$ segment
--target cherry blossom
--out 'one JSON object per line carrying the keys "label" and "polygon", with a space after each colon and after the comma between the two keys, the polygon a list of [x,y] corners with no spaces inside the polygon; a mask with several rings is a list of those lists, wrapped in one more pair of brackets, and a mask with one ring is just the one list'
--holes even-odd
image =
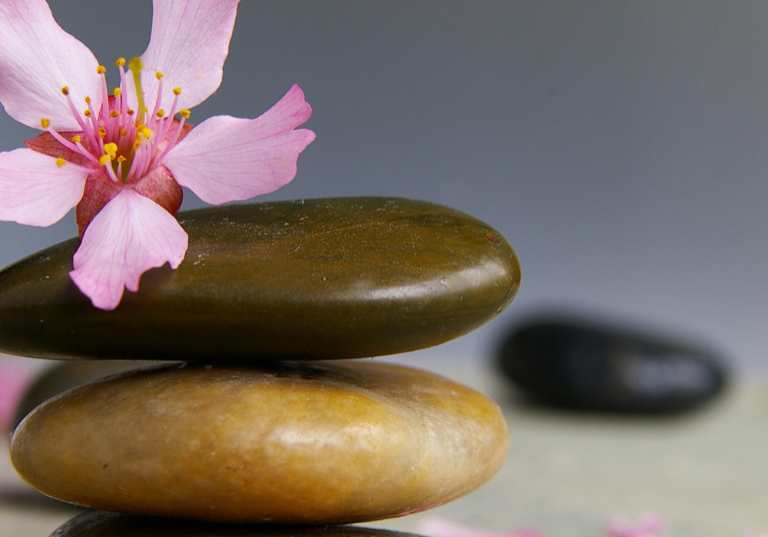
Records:
{"label": "cherry blossom", "polygon": [[24,148],[0,153],[0,219],[35,226],[51,226],[75,206],[81,244],[73,258],[72,280],[96,307],[110,311],[119,305],[125,289],[137,291],[142,273],[166,263],[176,269],[185,257],[189,238],[174,217],[182,202],[182,187],[188,187],[204,201],[213,204],[242,200],[274,191],[294,179],[298,156],[314,138],[314,132],[297,128],[311,117],[311,108],[297,85],[266,113],[252,120],[217,115],[193,127],[187,121],[191,109],[209,97],[220,85],[239,0],[154,0],[151,40],[143,55],[128,61],[121,58],[114,62],[120,77],[119,87],[108,89],[106,70],[85,45],[62,29],[55,21],[45,0],[0,0],[0,102],[11,117],[27,126],[44,131]]}

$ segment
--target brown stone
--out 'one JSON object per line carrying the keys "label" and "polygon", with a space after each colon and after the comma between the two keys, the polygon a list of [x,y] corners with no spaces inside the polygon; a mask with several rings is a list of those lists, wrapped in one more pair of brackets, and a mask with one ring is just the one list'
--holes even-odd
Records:
{"label": "brown stone", "polygon": [[371,362],[297,362],[250,368],[227,366],[166,366],[123,374],[74,389],[41,405],[21,423],[12,437],[11,460],[21,476],[41,492],[67,502],[103,510],[146,515],[244,523],[344,524],[393,517],[428,509],[464,495],[488,480],[502,465],[508,445],[508,429],[499,408],[481,394],[439,376],[412,368]]}
{"label": "brown stone", "polygon": [[194,521],[152,518],[104,512],[88,512],[74,518],[66,523],[53,533],[50,537],[420,537],[414,534],[354,526],[314,526],[284,527],[272,526],[205,523]]}
{"label": "brown stone", "polygon": [[127,292],[115,312],[98,311],[77,289],[68,276],[79,240],[66,241],[0,271],[0,352],[43,358],[140,359],[262,362],[277,359],[327,359],[369,357],[409,351],[438,344],[467,333],[496,316],[514,297],[520,281],[520,266],[513,250],[498,232],[482,222],[453,209],[431,203],[395,198],[341,198],[227,206],[180,213],[177,218],[189,234],[189,249],[181,266],[175,271],[166,266],[143,275],[138,293]]}

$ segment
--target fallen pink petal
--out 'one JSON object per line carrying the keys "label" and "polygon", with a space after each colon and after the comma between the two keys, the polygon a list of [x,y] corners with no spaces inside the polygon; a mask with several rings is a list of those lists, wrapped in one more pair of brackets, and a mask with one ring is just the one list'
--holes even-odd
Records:
{"label": "fallen pink petal", "polygon": [[34,372],[31,368],[18,366],[12,362],[4,362],[2,357],[0,357],[0,431],[8,431],[11,427],[16,411],[18,405],[26,389],[34,379]]}
{"label": "fallen pink petal", "polygon": [[167,263],[174,269],[182,262],[187,248],[186,234],[173,217],[181,205],[184,186],[212,205],[242,200],[275,191],[295,178],[298,156],[315,137],[313,131],[297,128],[311,117],[311,109],[299,87],[294,85],[274,107],[255,119],[214,116],[193,127],[187,121],[191,109],[209,97],[220,86],[239,0],[154,0],[151,39],[144,54],[131,60],[116,59],[121,84],[110,91],[106,79],[106,69],[83,43],[59,28],[45,0],[7,0],[0,5],[0,101],[10,117],[44,133],[27,143],[28,148],[0,153],[0,219],[35,226],[50,226],[76,206],[81,245],[73,260],[72,280],[96,307],[110,311],[118,306],[125,290],[137,291],[142,273]]}
{"label": "fallen pink petal", "polygon": [[665,530],[666,526],[664,519],[658,512],[650,512],[640,518],[637,522],[633,523],[621,518],[616,517],[609,522],[606,530],[608,537],[660,537]]}
{"label": "fallen pink petal", "polygon": [[428,537],[545,537],[544,534],[534,530],[524,529],[505,531],[492,532],[479,530],[459,525],[444,519],[437,517],[429,517],[420,522],[417,532]]}

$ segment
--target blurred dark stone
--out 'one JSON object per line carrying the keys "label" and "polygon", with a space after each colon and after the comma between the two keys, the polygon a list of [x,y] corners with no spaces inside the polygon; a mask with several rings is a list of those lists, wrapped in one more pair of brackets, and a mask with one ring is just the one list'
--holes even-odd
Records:
{"label": "blurred dark stone", "polygon": [[83,514],[67,522],[53,533],[50,537],[421,537],[414,534],[356,526],[300,526],[248,525],[212,523],[196,521],[154,518],[95,511]]}
{"label": "blurred dark stone", "polygon": [[672,413],[692,408],[711,399],[724,389],[728,375],[723,359],[716,353],[702,346],[626,329],[572,319],[549,317],[526,323],[512,332],[504,341],[498,352],[498,364],[509,379],[534,401],[548,406],[599,411],[633,413]]}

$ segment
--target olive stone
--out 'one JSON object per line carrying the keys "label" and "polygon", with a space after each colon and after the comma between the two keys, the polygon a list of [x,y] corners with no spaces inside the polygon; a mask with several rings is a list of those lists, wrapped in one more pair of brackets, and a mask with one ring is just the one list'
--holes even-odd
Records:
{"label": "olive stone", "polygon": [[294,362],[249,367],[165,365],[118,375],[75,388],[44,403],[25,418],[13,434],[10,459],[22,478],[43,493],[72,504],[123,513],[237,523],[338,524],[377,520],[425,510],[464,495],[487,481],[502,466],[510,439],[501,410],[484,395],[434,374],[401,366],[364,361]]}
{"label": "olive stone", "polygon": [[42,358],[135,359],[263,362],[278,359],[328,359],[369,357],[410,351],[442,343],[475,329],[501,312],[512,301],[520,282],[520,266],[513,250],[498,232],[481,221],[441,205],[404,199],[367,197],[291,201],[210,208],[180,213],[177,218],[190,237],[186,259],[176,271],[164,266],[143,275],[138,293],[127,292],[117,309],[108,313],[94,308],[68,278],[79,239],[72,239],[36,254],[0,271],[0,352]]}
{"label": "olive stone", "polygon": [[352,526],[327,526],[321,527],[313,526],[283,527],[256,525],[245,525],[206,523],[195,521],[151,518],[104,512],[87,512],[76,517],[66,523],[53,533],[50,537],[420,537],[414,534],[397,532],[387,530]]}

